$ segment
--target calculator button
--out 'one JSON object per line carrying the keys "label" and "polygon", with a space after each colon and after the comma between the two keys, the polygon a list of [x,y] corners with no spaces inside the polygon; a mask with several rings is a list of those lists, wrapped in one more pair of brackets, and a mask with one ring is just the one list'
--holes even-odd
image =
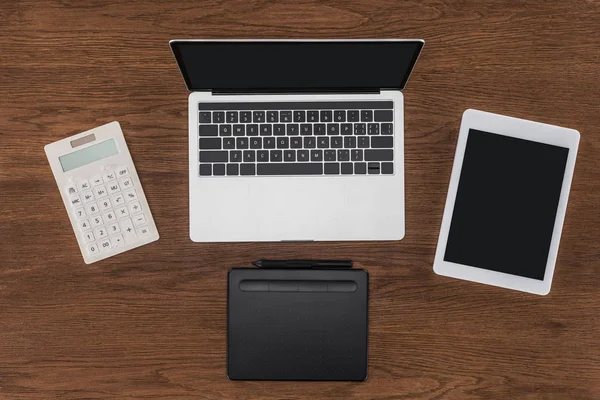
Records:
{"label": "calculator button", "polygon": [[126,190],[134,186],[130,177],[126,177],[128,178],[124,178],[120,179],[120,184],[123,189]]}
{"label": "calculator button", "polygon": [[93,227],[97,227],[104,224],[103,218],[99,215],[96,216],[91,218],[91,223]]}
{"label": "calculator button", "polygon": [[94,231],[97,238],[100,239],[104,238],[108,236],[106,228],[102,227],[100,228],[99,228]]}
{"label": "calculator button", "polygon": [[90,203],[86,205],[86,209],[88,214],[91,215],[98,213],[99,211],[97,203]]}
{"label": "calculator button", "polygon": [[83,203],[88,203],[94,200],[94,197],[92,192],[88,190],[80,194],[83,199]]}
{"label": "calculator button", "polygon": [[113,222],[115,222],[117,219],[114,212],[112,211],[109,212],[103,215],[104,220],[107,224]]}
{"label": "calculator button", "polygon": [[68,195],[72,195],[76,193],[77,193],[77,189],[75,185],[68,185],[66,188],[66,192]]}
{"label": "calculator button", "polygon": [[111,238],[111,242],[114,248],[115,247],[120,247],[124,245],[124,241],[123,236],[119,234]]}
{"label": "calculator button", "polygon": [[90,255],[96,255],[100,252],[99,251],[98,247],[96,243],[92,243],[87,246],[87,250]]}
{"label": "calculator button", "polygon": [[140,235],[141,236],[148,236],[150,233],[149,227],[147,226],[143,226],[139,228],[138,227],[138,231]]}
{"label": "calculator button", "polygon": [[112,172],[107,173],[103,175],[103,178],[105,182],[109,182],[116,179],[116,174],[113,170]]}
{"label": "calculator button", "polygon": [[106,240],[99,242],[99,246],[101,250],[105,252],[110,250],[112,247],[110,240],[106,239]]}
{"label": "calculator button", "polygon": [[125,202],[123,195],[118,195],[112,198],[112,203],[113,201],[114,206],[118,206],[124,204]]}
{"label": "calculator button", "polygon": [[143,225],[147,223],[146,219],[144,214],[140,214],[140,215],[133,217],[134,224],[137,226]]}
{"label": "calculator button", "polygon": [[84,234],[84,238],[87,243],[92,242],[96,239],[95,238],[92,232],[90,231],[91,232],[87,232]]}
{"label": "calculator button", "polygon": [[121,167],[117,169],[117,173],[118,177],[122,177],[130,175],[127,167]]}
{"label": "calculator button", "polygon": [[129,201],[136,200],[138,197],[136,192],[135,189],[130,189],[123,194],[125,194],[125,198]]}
{"label": "calculator button", "polygon": [[72,195],[70,198],[70,202],[72,206],[80,206],[82,203],[81,199],[79,195]]}
{"label": "calculator button", "polygon": [[80,221],[79,225],[80,229],[84,231],[90,229],[91,229],[91,227],[90,222],[86,219],[87,220]]}
{"label": "calculator button", "polygon": [[116,210],[118,218],[123,218],[129,216],[129,214],[128,210],[126,206],[124,206]]}
{"label": "calculator button", "polygon": [[97,198],[101,198],[106,196],[108,195],[106,187],[103,185],[99,185],[101,186],[97,186],[94,190],[94,192]]}
{"label": "calculator button", "polygon": [[134,201],[130,203],[129,204],[129,208],[132,215],[134,215],[142,211],[141,205],[140,205],[139,201]]}
{"label": "calculator button", "polygon": [[100,175],[96,175],[91,178],[91,182],[92,186],[97,186],[103,183],[102,177]]}
{"label": "calculator button", "polygon": [[101,212],[111,208],[112,206],[110,199],[107,198],[105,199],[98,202]]}
{"label": "calculator button", "polygon": [[108,186],[108,190],[110,194],[114,194],[120,191],[120,189],[119,185],[116,181],[106,185]]}
{"label": "calculator button", "polygon": [[126,242],[129,243],[133,242],[137,240],[137,236],[134,229],[132,221],[130,218],[126,218],[122,220],[121,219],[120,225],[121,223],[121,231],[123,232],[125,239]]}
{"label": "calculator button", "polygon": [[80,191],[83,191],[88,190],[91,188],[90,183],[87,179],[86,180],[82,180],[78,182],[78,187]]}
{"label": "calculator button", "polygon": [[75,210],[75,214],[78,219],[81,219],[86,217],[87,215],[84,209],[82,208],[78,208],[80,209]]}
{"label": "calculator button", "polygon": [[115,224],[112,224],[107,227],[108,233],[112,235],[112,234],[119,233],[120,231],[120,227],[118,223],[113,223]]}

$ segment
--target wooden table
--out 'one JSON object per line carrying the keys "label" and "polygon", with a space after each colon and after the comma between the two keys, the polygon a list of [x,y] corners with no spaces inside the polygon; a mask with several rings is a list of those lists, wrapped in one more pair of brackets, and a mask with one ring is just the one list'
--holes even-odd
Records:
{"label": "wooden table", "polygon": [[[122,1],[26,0],[1,2],[0,11],[0,399],[313,399],[317,398],[440,399],[600,399],[600,145],[599,124],[600,5],[596,0],[560,2],[397,1],[307,1],[279,3],[262,0],[229,0],[195,3],[180,1]],[[406,238],[398,243],[246,244],[194,244],[188,238],[187,93],[167,43],[172,38],[352,38],[425,38],[426,46],[405,91],[406,193]],[[582,137],[552,291],[543,297],[435,276],[432,264],[452,164],[461,114],[470,107],[578,129]],[[371,273],[369,380],[363,383],[232,382],[226,378],[226,279],[228,269],[262,257],[349,258]],[[93,265],[83,263],[43,149],[45,144],[114,120],[120,121],[162,237],[158,242]]]}

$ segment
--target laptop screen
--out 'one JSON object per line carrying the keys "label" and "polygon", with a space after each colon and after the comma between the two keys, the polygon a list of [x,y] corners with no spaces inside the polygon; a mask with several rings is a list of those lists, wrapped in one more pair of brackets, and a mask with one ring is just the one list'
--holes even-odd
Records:
{"label": "laptop screen", "polygon": [[208,41],[174,40],[170,44],[187,86],[190,91],[208,90],[274,92],[281,91],[347,91],[371,89],[400,89],[404,88],[423,45],[422,40],[310,41],[291,40],[287,41]]}

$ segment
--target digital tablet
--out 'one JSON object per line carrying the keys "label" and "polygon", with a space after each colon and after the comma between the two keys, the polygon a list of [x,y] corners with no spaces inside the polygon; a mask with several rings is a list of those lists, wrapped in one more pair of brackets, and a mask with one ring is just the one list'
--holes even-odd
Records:
{"label": "digital tablet", "polygon": [[474,110],[467,110],[463,115],[449,188],[433,267],[436,274],[543,295],[550,291],[580,136],[576,130]]}

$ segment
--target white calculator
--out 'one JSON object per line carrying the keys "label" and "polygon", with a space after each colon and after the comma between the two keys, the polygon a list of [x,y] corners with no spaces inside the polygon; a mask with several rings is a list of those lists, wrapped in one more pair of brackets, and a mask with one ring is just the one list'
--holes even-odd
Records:
{"label": "white calculator", "polygon": [[144,193],[119,124],[116,121],[47,145],[45,151],[66,208],[85,262],[89,264],[157,240],[159,236]]}

